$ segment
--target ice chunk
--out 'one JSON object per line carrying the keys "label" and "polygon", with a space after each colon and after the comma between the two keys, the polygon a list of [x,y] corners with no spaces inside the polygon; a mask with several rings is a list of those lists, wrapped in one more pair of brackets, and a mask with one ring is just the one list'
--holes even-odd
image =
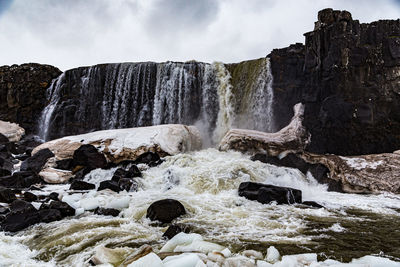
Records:
{"label": "ice chunk", "polygon": [[369,267],[378,267],[382,266],[389,267],[400,267],[400,262],[395,262],[389,259],[380,257],[372,256],[365,256],[358,259],[353,259],[351,263],[358,264],[364,264],[368,266]]}
{"label": "ice chunk", "polygon": [[178,246],[182,246],[191,244],[194,240],[202,240],[202,239],[201,235],[193,233],[189,234],[187,234],[182,232],[176,235],[170,240],[161,248],[160,252],[174,252],[174,249]]}
{"label": "ice chunk", "polygon": [[99,207],[99,200],[96,198],[90,197],[92,198],[88,198],[82,199],[80,201],[80,206],[85,210],[93,210]]}
{"label": "ice chunk", "polygon": [[156,254],[152,252],[141,258],[133,262],[126,267],[162,267],[164,266],[161,260]]}
{"label": "ice chunk", "polygon": [[120,209],[119,210],[129,207],[130,197],[128,196],[123,196],[125,197],[120,197],[112,199],[109,203],[106,204],[106,208]]}
{"label": "ice chunk", "polygon": [[274,246],[270,246],[267,250],[267,254],[265,259],[267,262],[274,263],[278,261],[279,261],[280,257],[280,253],[279,252]]}
{"label": "ice chunk", "polygon": [[217,244],[201,240],[194,240],[193,242],[187,245],[178,245],[174,250],[174,252],[187,252],[194,251],[198,252],[207,253],[215,251],[221,251],[226,248],[222,246]]}
{"label": "ice chunk", "polygon": [[171,256],[167,257],[163,260],[163,263],[165,267],[193,267],[200,266],[202,265],[198,265],[200,261],[202,263],[201,259],[195,254],[193,253],[189,253],[191,254],[183,254],[175,256]]}

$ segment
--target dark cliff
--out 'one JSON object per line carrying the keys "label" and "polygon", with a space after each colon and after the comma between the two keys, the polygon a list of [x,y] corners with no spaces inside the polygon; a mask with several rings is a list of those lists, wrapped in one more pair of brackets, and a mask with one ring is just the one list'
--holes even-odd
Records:
{"label": "dark cliff", "polygon": [[273,50],[270,56],[274,82],[273,86],[276,98],[275,108],[283,118],[280,123],[284,124],[291,115],[290,106],[299,101],[305,103],[305,124],[312,135],[311,143],[307,149],[312,152],[342,154],[364,154],[390,152],[400,148],[400,20],[382,20],[368,24],[360,24],[358,20],[353,20],[350,13],[346,11],[335,11],[331,9],[326,9],[319,12],[314,31],[305,34],[305,45],[299,44],[293,45],[287,48]]}
{"label": "dark cliff", "polygon": [[52,80],[61,74],[60,70],[54,67],[48,65],[32,64],[27,64],[7,66],[0,66],[0,120],[15,122],[19,123],[21,127],[25,128],[26,132],[30,133],[36,130],[38,119],[42,110],[46,104],[46,88],[48,88]]}

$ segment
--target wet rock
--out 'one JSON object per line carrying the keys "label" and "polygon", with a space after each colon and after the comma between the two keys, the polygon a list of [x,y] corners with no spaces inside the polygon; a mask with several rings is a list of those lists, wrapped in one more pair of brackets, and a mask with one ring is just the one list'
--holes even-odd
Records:
{"label": "wet rock", "polygon": [[142,177],[142,174],[138,167],[135,165],[133,165],[129,168],[128,173],[126,177],[128,178],[141,177]]}
{"label": "wet rock", "polygon": [[95,215],[96,214],[99,215],[110,216],[117,217],[119,215],[120,211],[116,209],[108,208],[103,208],[99,207],[94,210]]}
{"label": "wet rock", "polygon": [[53,200],[58,201],[59,199],[59,194],[55,192],[53,192],[49,194],[48,198],[51,200]]}
{"label": "wet rock", "polygon": [[27,191],[28,192],[24,192],[23,196],[25,201],[29,202],[36,201],[38,199],[37,195],[36,195],[32,193]]}
{"label": "wet rock", "polygon": [[85,176],[85,175],[89,173],[92,169],[88,167],[78,166],[73,170],[74,175],[74,179],[77,180],[82,180]]}
{"label": "wet rock", "polygon": [[16,200],[16,197],[14,192],[10,189],[2,187],[0,187],[0,202],[7,203],[11,203]]}
{"label": "wet rock", "polygon": [[38,211],[41,223],[42,222],[48,223],[51,222],[61,220],[63,217],[60,211],[56,209],[43,209]]}
{"label": "wet rock", "polygon": [[107,161],[103,154],[98,151],[93,145],[86,144],[81,146],[74,152],[73,157],[74,163],[77,165],[85,166],[91,169],[102,168],[106,167],[107,163]]}
{"label": "wet rock", "polygon": [[129,178],[121,178],[118,183],[118,184],[121,189],[122,190],[126,190],[124,191],[130,192],[137,191],[138,187],[139,187],[137,181],[134,180]]}
{"label": "wet rock", "polygon": [[66,217],[75,215],[75,209],[70,206],[66,203],[61,201],[54,200],[47,204],[43,204],[40,208],[41,210],[46,209],[54,209],[60,211],[61,214],[63,218]]}
{"label": "wet rock", "polygon": [[323,206],[318,203],[314,201],[303,201],[302,204],[308,206],[318,208],[324,208],[324,206]]}
{"label": "wet rock", "polygon": [[165,239],[170,239],[176,235],[181,232],[188,233],[190,232],[190,230],[189,226],[180,224],[173,224],[168,227],[168,228],[164,233],[162,237],[167,238]]}
{"label": "wet rock", "polygon": [[240,184],[238,192],[239,192],[239,195],[251,200],[255,200],[261,203],[266,204],[271,203],[269,202],[275,201],[279,204],[287,204],[302,203],[302,195],[301,191],[296,189],[265,184],[249,182],[244,182]]}
{"label": "wet rock", "polygon": [[62,160],[56,161],[56,167],[57,169],[66,170],[72,170],[74,166],[74,160],[72,159],[64,159]]}
{"label": "wet rock", "polygon": [[117,182],[122,178],[127,177],[128,171],[126,171],[126,170],[122,168],[118,168],[114,173],[112,179],[110,179]]}
{"label": "wet rock", "polygon": [[157,153],[151,152],[145,152],[138,157],[135,162],[137,164],[141,163],[146,164],[152,167],[156,166],[162,163],[161,159],[160,161],[160,157]]}
{"label": "wet rock", "polygon": [[8,144],[10,141],[9,140],[5,135],[0,132],[0,144]]}
{"label": "wet rock", "polygon": [[32,171],[36,173],[39,173],[49,158],[53,157],[55,155],[48,149],[43,149],[41,150],[40,150],[31,157],[22,162],[21,167],[21,171]]}
{"label": "wet rock", "polygon": [[106,180],[101,182],[98,188],[98,191],[105,190],[105,189],[109,189],[115,192],[120,192],[121,190],[121,189],[118,184],[118,182],[111,180]]}
{"label": "wet rock", "polygon": [[147,210],[147,212],[146,217],[149,218],[154,221],[159,221],[163,223],[169,223],[174,219],[182,215],[186,214],[185,208],[184,207],[179,201],[172,199],[164,199],[155,202],[151,204]]}
{"label": "wet rock", "polygon": [[90,190],[95,189],[95,185],[90,183],[88,183],[84,181],[79,180],[75,180],[71,182],[70,190]]}
{"label": "wet rock", "polygon": [[44,183],[43,182],[43,181],[38,175],[31,171],[19,171],[21,172],[16,172],[14,173],[10,176],[0,177],[0,186],[4,186],[10,188],[28,188],[34,184]]}
{"label": "wet rock", "polygon": [[5,218],[1,223],[1,228],[5,231],[15,232],[40,222],[39,212],[35,209],[33,205],[27,202],[20,200],[15,200],[11,205],[11,213],[7,214]]}

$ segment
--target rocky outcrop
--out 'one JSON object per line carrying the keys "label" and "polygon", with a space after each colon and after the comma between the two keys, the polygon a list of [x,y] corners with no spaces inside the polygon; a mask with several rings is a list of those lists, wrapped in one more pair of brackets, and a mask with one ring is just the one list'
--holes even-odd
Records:
{"label": "rocky outcrop", "polygon": [[344,192],[353,193],[374,193],[387,192],[400,193],[400,155],[393,153],[374,154],[370,155],[354,156],[320,155],[309,153],[304,153],[303,158],[310,162],[324,164],[329,170],[329,178],[338,181],[342,184],[342,188]]}
{"label": "rocky outcrop", "polygon": [[311,141],[307,148],[308,151],[318,153],[330,153],[344,155],[356,155],[389,152],[400,147],[400,20],[382,20],[363,25],[357,20],[353,20],[349,12],[326,9],[319,12],[314,31],[305,34],[305,45],[299,44],[292,45],[287,48],[273,50],[270,55],[272,72],[274,79],[273,83],[275,104],[274,109],[281,127],[287,123],[291,112],[290,107],[295,103],[301,102],[305,104],[304,124],[311,134]]}
{"label": "rocky outcrop", "polygon": [[219,145],[220,150],[225,151],[232,149],[244,152],[266,152],[270,155],[274,156],[283,155],[292,152],[299,152],[303,151],[309,140],[309,134],[303,126],[302,123],[304,110],[304,106],[299,103],[294,106],[294,112],[295,114],[289,124],[278,132],[274,133],[267,133],[258,131],[242,129],[233,129],[228,132],[221,141]]}
{"label": "rocky outcrop", "polygon": [[265,184],[249,182],[244,182],[240,184],[238,191],[239,196],[242,196],[246,198],[251,200],[255,200],[263,204],[267,204],[275,200],[278,204],[287,204],[302,203],[302,192],[299,190],[293,188],[283,187]]}
{"label": "rocky outcrop", "polygon": [[184,207],[179,201],[172,199],[164,199],[155,202],[151,204],[147,210],[147,212],[146,217],[154,221],[158,221],[162,223],[169,223],[174,219],[182,215],[186,215],[186,211]]}
{"label": "rocky outcrop", "polygon": [[50,85],[52,80],[61,74],[61,71],[53,66],[29,63],[20,65],[4,66],[0,66],[0,103],[3,103],[0,107],[0,120],[17,123],[29,133],[36,132],[37,123],[41,112],[46,105],[46,90]]}

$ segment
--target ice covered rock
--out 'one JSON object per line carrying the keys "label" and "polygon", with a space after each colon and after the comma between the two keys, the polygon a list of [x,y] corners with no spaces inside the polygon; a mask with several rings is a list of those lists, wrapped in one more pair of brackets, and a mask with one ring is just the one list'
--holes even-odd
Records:
{"label": "ice covered rock", "polygon": [[400,193],[400,154],[390,153],[366,155],[354,156],[340,156],[329,154],[325,155],[321,155],[309,153],[303,153],[303,157],[308,161],[314,163],[320,163],[326,166],[330,172],[330,178],[340,182],[344,192],[353,193],[374,193],[385,192]]}
{"label": "ice covered rock", "polygon": [[246,250],[242,252],[242,256],[243,255],[246,257],[253,259],[263,259],[263,254],[261,252],[253,250]]}
{"label": "ice covered rock", "polygon": [[16,123],[12,123],[0,120],[0,133],[7,137],[8,138],[10,142],[16,142],[20,141],[21,137],[25,134],[25,130],[17,124]]}
{"label": "ice covered rock", "polygon": [[194,251],[203,253],[207,253],[215,251],[221,251],[226,248],[222,246],[211,242],[209,242],[202,240],[195,240],[191,243],[186,245],[179,245],[175,247],[174,252],[187,252]]}
{"label": "ice covered rock", "polygon": [[375,256],[372,256],[368,255],[370,256],[365,256],[358,259],[353,259],[351,262],[352,264],[363,265],[370,267],[378,267],[382,266],[389,267],[398,267],[400,266],[400,262],[396,262],[389,259]]}
{"label": "ice covered rock", "polygon": [[274,264],[273,266],[276,267],[298,266],[308,266],[315,262],[317,262],[317,254],[313,253],[307,253],[305,254],[287,255],[283,256],[281,261]]}
{"label": "ice covered rock", "polygon": [[171,155],[175,155],[179,153],[195,150],[201,148],[201,141],[200,134],[196,127],[177,124],[169,124],[167,125],[161,125],[145,127],[106,130],[93,132],[85,134],[73,136],[69,136],[47,142],[34,149],[33,154],[41,149],[48,148],[53,152],[58,160],[72,158],[74,151],[84,144],[90,144],[98,148],[106,157],[110,161],[116,163],[126,160],[134,160],[147,151],[154,152],[162,156]]}
{"label": "ice covered rock", "polygon": [[128,265],[127,267],[150,267],[148,266],[157,267],[162,267],[164,266],[162,261],[161,260],[156,254],[152,252],[143,257],[142,257]]}
{"label": "ice covered rock", "polygon": [[68,181],[72,176],[72,172],[63,170],[60,170],[52,168],[46,168],[39,172],[39,176],[46,182],[51,184],[55,184],[64,183]]}
{"label": "ice covered rock", "polygon": [[299,103],[294,106],[294,116],[289,124],[278,132],[274,133],[269,133],[244,129],[233,129],[228,132],[221,141],[219,145],[219,150],[226,151],[231,149],[245,152],[259,152],[263,153],[266,152],[272,156],[278,156],[283,153],[296,152],[302,152],[309,141],[310,136],[302,124],[304,112],[304,108],[303,104]]}

